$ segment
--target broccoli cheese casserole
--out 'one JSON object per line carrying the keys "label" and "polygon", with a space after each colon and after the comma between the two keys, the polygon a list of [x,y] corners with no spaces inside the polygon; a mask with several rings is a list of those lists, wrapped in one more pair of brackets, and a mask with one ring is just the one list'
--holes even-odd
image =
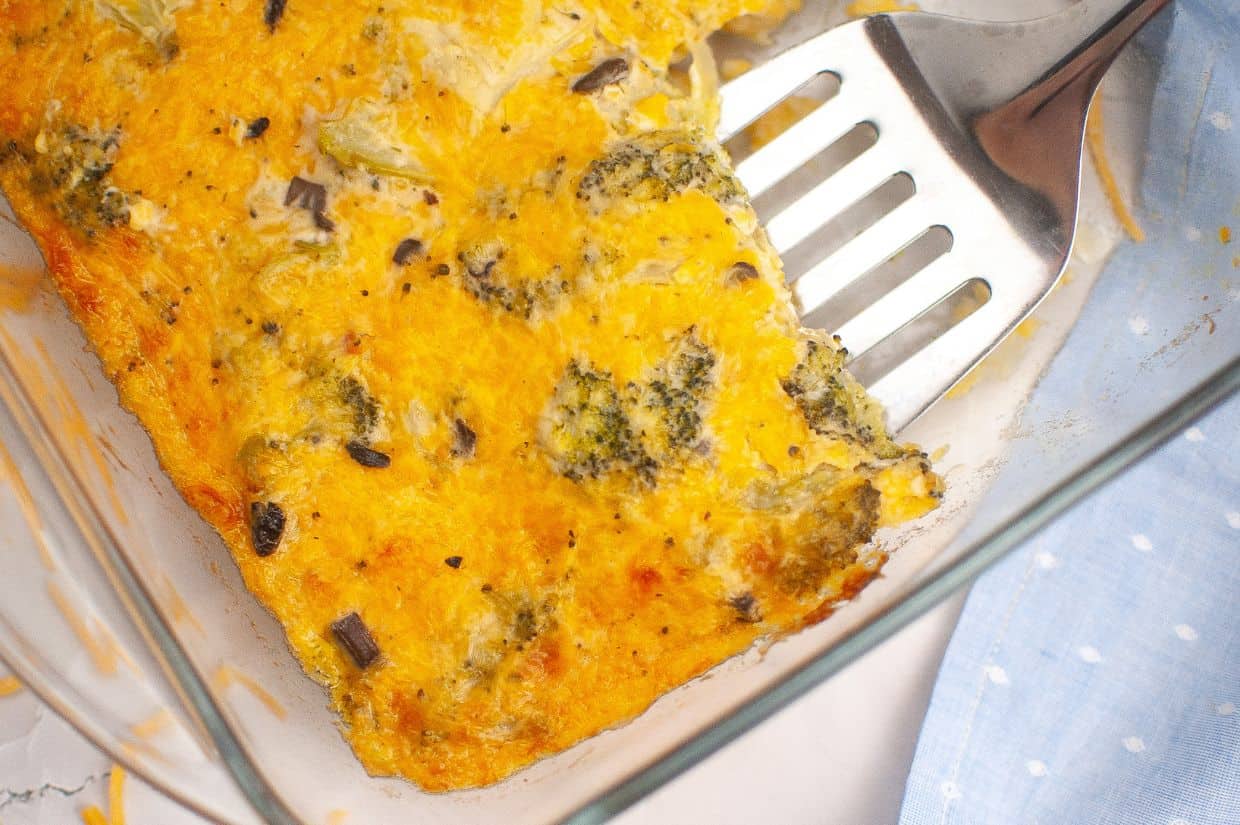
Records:
{"label": "broccoli cheese casserole", "polygon": [[936,505],[941,485],[918,450],[891,441],[878,408],[844,369],[845,350],[828,335],[800,328],[779,264],[713,131],[713,68],[704,37],[739,16],[787,11],[772,0],[265,0],[0,0],[0,186],[41,248],[56,285],[183,495],[227,542],[250,590],[277,616],[307,673],[328,688],[347,737],[366,768],[440,791],[486,784],[640,712],[658,697],[754,643],[820,620],[879,573],[885,555],[869,542],[877,529],[921,516]]}

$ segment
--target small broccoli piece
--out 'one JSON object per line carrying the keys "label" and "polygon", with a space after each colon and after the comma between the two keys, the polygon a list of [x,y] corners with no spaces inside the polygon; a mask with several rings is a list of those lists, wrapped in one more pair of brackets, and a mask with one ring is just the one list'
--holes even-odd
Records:
{"label": "small broccoli piece", "polygon": [[339,379],[339,391],[340,399],[349,410],[355,437],[364,439],[369,436],[378,424],[379,416],[379,407],[377,402],[357,378],[350,375]]}
{"label": "small broccoli piece", "polygon": [[543,443],[565,475],[576,480],[594,478],[620,466],[632,470],[644,483],[653,484],[656,471],[687,451],[699,451],[703,446],[703,408],[714,385],[715,354],[689,331],[677,342],[671,354],[649,371],[643,380],[629,383],[621,393],[609,373],[596,371],[572,361],[558,385],[552,404],[544,418]]}
{"label": "small broccoli piece", "polygon": [[834,488],[816,505],[800,516],[801,525],[796,532],[808,538],[790,551],[781,564],[778,581],[784,591],[799,595],[818,591],[830,575],[855,563],[860,559],[859,549],[869,542],[878,526],[881,495],[868,480],[857,484]]}
{"label": "small broccoli piece", "polygon": [[728,168],[720,153],[703,149],[693,136],[655,132],[622,144],[605,156],[592,162],[578,185],[577,198],[588,202],[597,213],[609,207],[618,199],[637,201],[667,201],[674,195],[697,189],[724,206],[742,202],[744,198],[743,188]]}
{"label": "small broccoli piece", "polygon": [[631,468],[645,483],[652,483],[657,466],[644,449],[634,431],[619,393],[609,373],[595,371],[572,360],[561,378],[544,419],[542,438],[544,447],[551,455],[561,473],[570,479],[595,478],[619,467]]}
{"label": "small broccoli piece", "polygon": [[503,591],[484,584],[483,593],[488,597],[489,611],[474,622],[469,641],[467,656],[461,664],[459,677],[453,680],[456,693],[462,697],[477,687],[488,688],[506,673],[509,678],[520,678],[512,671],[517,658],[536,638],[553,630],[558,625],[554,598],[537,599],[535,594],[523,591]]}
{"label": "small broccoli piece", "polygon": [[664,457],[682,450],[694,449],[700,445],[702,436],[702,409],[707,394],[714,386],[713,372],[716,361],[714,353],[690,333],[683,338],[669,357],[657,366],[650,378],[645,383],[629,385],[636,407],[634,418],[640,422],[639,428],[651,443],[651,450],[655,456]]}
{"label": "small broccoli piece", "polygon": [[757,623],[762,621],[762,615],[759,603],[752,592],[746,591],[728,598],[728,603],[736,613],[737,620],[746,623]]}
{"label": "small broccoli piece", "polygon": [[529,320],[537,310],[551,308],[568,289],[568,283],[562,279],[550,278],[539,279],[510,277],[503,264],[505,251],[501,242],[494,240],[469,246],[457,256],[462,265],[460,275],[461,283],[470,294],[484,303],[520,317]]}
{"label": "small broccoli piece", "polygon": [[855,439],[873,448],[882,458],[893,457],[902,454],[900,448],[892,443],[885,430],[882,410],[844,368],[846,350],[808,337],[804,343],[804,354],[790,375],[781,382],[783,389],[794,401],[811,429],[821,435]]}
{"label": "small broccoli piece", "polygon": [[47,196],[54,209],[65,222],[81,230],[91,238],[101,229],[126,224],[129,217],[129,200],[126,194],[110,184],[109,176],[115,162],[120,136],[119,128],[108,131],[90,130],[69,124],[58,131],[41,133],[35,141],[35,151],[30,158],[31,184],[34,191]]}

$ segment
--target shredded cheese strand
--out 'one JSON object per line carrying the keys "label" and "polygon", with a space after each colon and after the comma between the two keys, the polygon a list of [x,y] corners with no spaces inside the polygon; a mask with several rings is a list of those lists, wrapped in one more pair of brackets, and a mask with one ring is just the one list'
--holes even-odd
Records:
{"label": "shredded cheese strand", "polygon": [[105,634],[103,639],[98,638],[84,619],[67,597],[54,582],[48,581],[47,586],[48,593],[75,634],[89,653],[97,669],[104,675],[116,674],[118,657],[115,643]]}
{"label": "shredded cheese strand", "polygon": [[85,808],[81,811],[81,817],[84,825],[110,825],[103,813],[97,806],[92,805]]}
{"label": "shredded cheese strand", "polygon": [[173,722],[173,718],[167,709],[161,709],[149,717],[132,725],[129,731],[135,736],[142,739],[149,739],[166,728]]}
{"label": "shredded cheese strand", "polygon": [[123,793],[126,773],[122,766],[114,764],[111,771],[108,790],[108,801],[110,825],[125,825]]}
{"label": "shredded cheese strand", "polygon": [[1086,123],[1086,141],[1105,195],[1114,214],[1126,233],[1135,241],[1139,243],[1145,241],[1145,233],[1134,217],[1120,190],[1107,153],[1104,119],[1100,98],[1091,106]]}
{"label": "shredded cheese strand", "polygon": [[287,711],[273,695],[266,690],[254,679],[248,675],[228,665],[223,665],[216,670],[213,680],[217,687],[223,689],[235,683],[242,685],[271,711],[278,719],[286,719]]}
{"label": "shredded cheese strand", "polygon": [[[51,550],[46,541],[43,531],[43,524],[28,487],[24,483],[11,456],[2,443],[0,443],[0,480],[8,483],[14,493],[24,521],[38,548],[44,567],[49,570],[54,570],[56,566]],[[9,346],[11,340],[0,329],[0,340],[11,353],[16,351]]]}
{"label": "shredded cheese strand", "polygon": [[916,11],[920,10],[918,5],[914,3],[901,3],[894,0],[857,0],[846,6],[845,11],[850,17],[861,17],[881,13],[905,11]]}

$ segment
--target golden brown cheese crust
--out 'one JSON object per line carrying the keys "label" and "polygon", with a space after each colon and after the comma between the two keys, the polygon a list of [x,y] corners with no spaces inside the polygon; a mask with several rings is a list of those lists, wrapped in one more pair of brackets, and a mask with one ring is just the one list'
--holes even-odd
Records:
{"label": "golden brown cheese crust", "polygon": [[[764,0],[416,1],[377,5],[149,0],[0,0],[0,184],[41,246],[56,282],[179,489],[228,542],[249,587],[279,618],[306,670],[329,688],[359,757],[374,774],[401,774],[435,791],[487,783],[645,709],[655,698],[766,636],[821,619],[878,572],[883,556],[866,546],[876,527],[915,518],[935,506],[940,484],[919,452],[890,443],[875,409],[845,372],[837,343],[800,330],[775,257],[710,131],[703,36]],[[687,85],[667,68],[688,49],[702,61]],[[332,625],[355,613],[379,654]]]}

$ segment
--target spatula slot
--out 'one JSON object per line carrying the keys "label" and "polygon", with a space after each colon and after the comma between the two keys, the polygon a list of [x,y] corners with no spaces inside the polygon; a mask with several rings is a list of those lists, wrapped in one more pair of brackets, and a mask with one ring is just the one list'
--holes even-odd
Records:
{"label": "spatula slot", "polygon": [[[783,252],[787,280],[792,282],[854,238],[858,236],[915,194],[916,186],[912,178],[903,172],[887,178],[869,193],[815,230],[810,235],[790,249]],[[891,241],[894,247],[900,241],[894,237]]]}
{"label": "spatula slot", "polygon": [[861,312],[879,298],[891,291],[952,249],[954,239],[950,230],[943,226],[936,226],[929,229],[899,250],[884,262],[841,291],[820,307],[806,313],[804,320],[806,326],[834,331]]}
{"label": "spatula slot", "polygon": [[760,146],[769,142],[806,117],[823,103],[835,97],[839,92],[841,85],[839,76],[831,72],[821,72],[780,100],[748,126],[723,144],[736,164],[751,156]]}
{"label": "spatula slot", "polygon": [[868,385],[876,381],[920,351],[985,305],[990,299],[992,292],[989,284],[983,279],[973,277],[865,353],[858,354],[850,363],[850,371],[864,384]]}
{"label": "spatula slot", "polygon": [[754,207],[764,223],[782,212],[824,180],[834,175],[874,146],[878,139],[878,132],[870,123],[863,123],[855,126],[841,138],[829,145],[783,179],[754,199]]}

